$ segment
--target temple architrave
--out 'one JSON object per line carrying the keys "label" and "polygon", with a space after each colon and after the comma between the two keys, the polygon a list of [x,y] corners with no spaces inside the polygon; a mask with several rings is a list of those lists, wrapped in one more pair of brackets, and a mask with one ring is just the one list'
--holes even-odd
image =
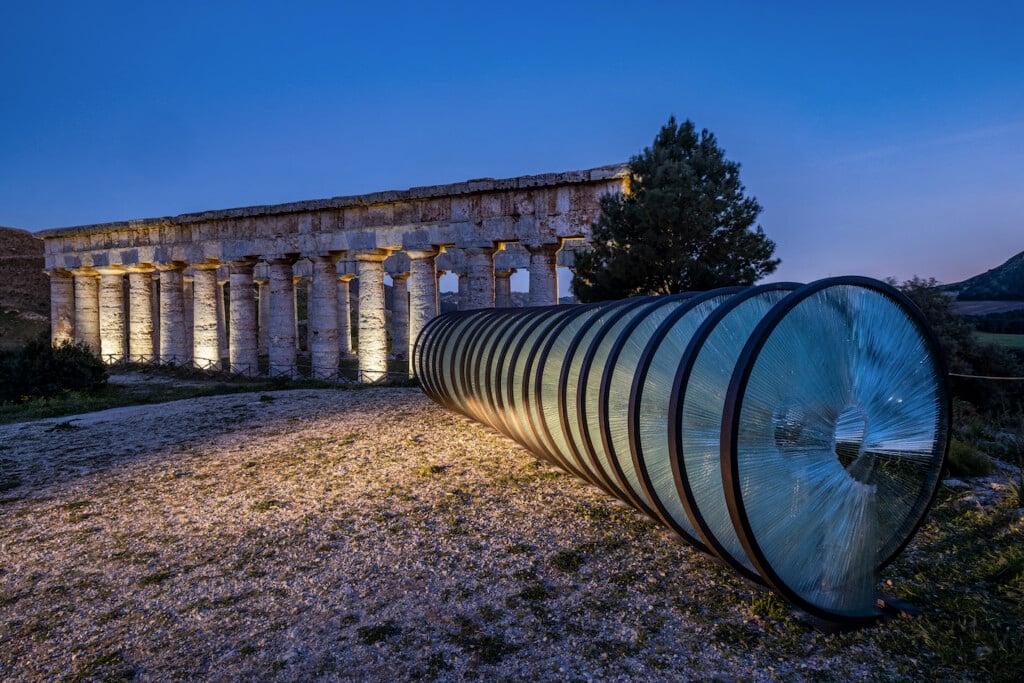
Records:
{"label": "temple architrave", "polygon": [[[52,342],[85,342],[108,363],[124,361],[186,364],[256,376],[260,354],[268,356],[270,376],[296,376],[299,348],[307,348],[314,378],[336,378],[340,360],[357,350],[361,381],[372,382],[385,376],[389,355],[406,359],[421,328],[439,312],[438,280],[445,271],[458,275],[459,308],[470,309],[511,305],[510,275],[519,269],[529,270],[529,305],[549,305],[558,303],[557,266],[571,267],[598,216],[600,196],[624,191],[626,165],[613,165],[587,170],[423,187],[361,195],[48,230],[35,234],[45,242],[46,271],[50,278]],[[297,303],[299,290],[305,291],[307,329],[299,329]],[[385,273],[392,281],[391,308],[385,309]],[[352,306],[357,307],[357,329],[351,330]],[[350,297],[351,281],[357,279],[358,298]]]}

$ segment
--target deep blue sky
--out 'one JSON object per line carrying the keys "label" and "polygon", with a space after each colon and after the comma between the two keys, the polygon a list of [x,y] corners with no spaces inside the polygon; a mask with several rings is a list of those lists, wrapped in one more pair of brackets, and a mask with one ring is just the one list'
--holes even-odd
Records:
{"label": "deep blue sky", "polygon": [[994,267],[1024,247],[1024,2],[923,3],[613,2],[318,3],[192,2],[4,2],[0,8],[0,224],[31,230],[462,181],[577,169],[624,161],[648,144],[671,113],[714,131],[729,158],[741,162],[745,187],[765,207],[761,222],[784,262],[773,279],[810,280],[832,274],[932,276],[949,283]]}

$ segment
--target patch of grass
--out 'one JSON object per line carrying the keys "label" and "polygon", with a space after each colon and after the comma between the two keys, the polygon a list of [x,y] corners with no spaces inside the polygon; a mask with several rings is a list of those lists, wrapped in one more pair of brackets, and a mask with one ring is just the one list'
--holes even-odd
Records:
{"label": "patch of grass", "polygon": [[418,475],[428,477],[444,473],[450,466],[446,465],[441,465],[433,464],[419,467],[415,470]]}
{"label": "patch of grass", "polygon": [[385,641],[398,634],[402,631],[394,622],[389,620],[381,624],[376,625],[359,627],[357,630],[357,635],[361,642],[367,645],[371,645]]}
{"label": "patch of grass", "polygon": [[173,573],[169,571],[159,571],[152,574],[150,574],[139,579],[136,583],[137,586],[144,587],[159,585],[168,579],[173,577]]}
{"label": "patch of grass", "polygon": [[[126,368],[155,376],[188,380],[188,385],[179,385],[163,382],[142,382],[127,384],[112,383],[94,392],[67,392],[51,399],[38,399],[9,404],[0,405],[0,424],[51,418],[135,405],[156,404],[185,399],[249,392],[261,392],[292,389],[325,388],[347,390],[347,386],[309,380],[283,380],[260,378],[226,377],[217,379],[207,373],[182,367],[139,365]],[[260,395],[260,401],[274,400],[274,396],[264,393]],[[112,369],[110,373],[116,375],[118,369]]]}
{"label": "patch of grass", "polygon": [[951,476],[983,476],[989,474],[993,468],[992,461],[983,453],[970,443],[954,438],[951,442],[947,462],[947,467]]}
{"label": "patch of grass", "polygon": [[60,422],[55,424],[51,427],[45,431],[48,433],[62,431],[70,431],[81,428],[73,423],[74,421],[69,420],[69,421]]}
{"label": "patch of grass", "polygon": [[572,551],[559,551],[551,558],[550,563],[553,568],[566,573],[573,573],[577,572],[586,559],[579,553]]}
{"label": "patch of grass", "polygon": [[251,509],[256,512],[266,512],[275,508],[282,507],[284,502],[274,498],[265,498],[251,505]]}
{"label": "patch of grass", "polygon": [[757,593],[752,597],[751,602],[750,611],[753,616],[771,619],[782,619],[786,617],[790,614],[790,610],[785,604],[774,592],[765,591]]}
{"label": "patch of grass", "polygon": [[984,344],[991,344],[1012,349],[1024,349],[1024,335],[1020,334],[993,333],[988,332],[974,331],[973,334],[977,341]]}
{"label": "patch of grass", "polygon": [[97,680],[113,683],[121,681],[131,681],[135,677],[134,672],[126,663],[122,654],[119,650],[113,650],[98,655],[89,659],[79,668],[74,673],[68,680],[75,682]]}

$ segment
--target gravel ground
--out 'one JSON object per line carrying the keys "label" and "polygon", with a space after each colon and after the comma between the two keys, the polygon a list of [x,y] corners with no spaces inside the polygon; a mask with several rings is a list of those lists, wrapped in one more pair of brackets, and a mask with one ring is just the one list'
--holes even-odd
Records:
{"label": "gravel ground", "polygon": [[76,679],[357,680],[816,680],[898,676],[899,665],[870,643],[850,645],[839,636],[819,634],[787,614],[758,616],[772,600],[603,494],[543,464],[505,438],[431,403],[417,388],[343,391],[311,390],[220,396],[0,427],[0,465],[6,481],[0,500],[0,680]]}

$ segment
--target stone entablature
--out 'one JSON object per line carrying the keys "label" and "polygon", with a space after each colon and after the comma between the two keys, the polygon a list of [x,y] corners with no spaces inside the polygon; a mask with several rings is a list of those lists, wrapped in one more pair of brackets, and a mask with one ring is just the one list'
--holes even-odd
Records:
{"label": "stone entablature", "polygon": [[[443,271],[458,274],[461,309],[508,305],[510,276],[516,269],[529,269],[531,305],[557,304],[556,266],[569,266],[599,213],[601,196],[625,191],[626,165],[613,165],[588,170],[501,179],[487,179],[363,195],[48,230],[35,234],[44,240],[46,268],[51,280],[52,341],[74,340],[90,344],[106,361],[129,359],[223,367],[247,374],[256,373],[258,353],[267,352],[271,374],[295,374],[300,339],[295,296],[300,286],[309,296],[307,340],[314,376],[329,377],[337,372],[339,359],[351,351],[349,281],[358,278],[358,351],[360,371],[371,382],[385,372],[389,331],[393,356],[406,358],[419,330],[438,313],[437,281]],[[395,283],[389,324],[385,309],[384,273]]]}
{"label": "stone entablature", "polygon": [[222,262],[280,258],[288,254],[312,255],[378,249],[398,250],[445,246],[466,247],[502,242],[554,241],[586,237],[598,211],[598,198],[604,193],[622,191],[625,165],[613,165],[587,170],[503,179],[482,179],[460,183],[265,206],[257,206],[55,229],[35,233],[46,242],[46,269],[65,269],[179,261],[194,263],[215,259]]}

